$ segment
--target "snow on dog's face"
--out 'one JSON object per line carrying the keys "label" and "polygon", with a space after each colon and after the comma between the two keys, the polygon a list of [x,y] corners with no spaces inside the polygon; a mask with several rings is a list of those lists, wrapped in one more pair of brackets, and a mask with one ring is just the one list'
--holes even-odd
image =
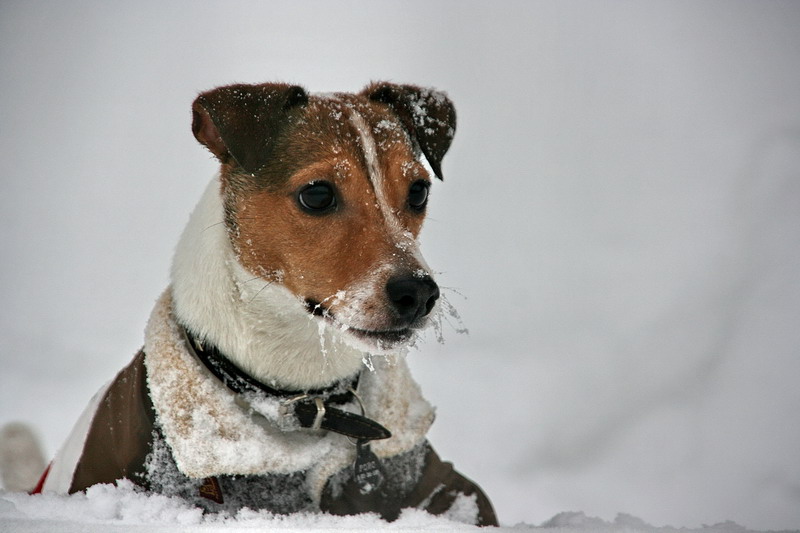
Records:
{"label": "snow on dog's face", "polygon": [[424,326],[440,292],[418,250],[417,238],[423,222],[431,177],[418,158],[424,156],[437,176],[441,178],[441,159],[449,147],[454,132],[455,116],[452,104],[441,92],[384,83],[372,85],[359,94],[308,95],[301,87],[278,84],[226,86],[203,94],[195,101],[193,130],[198,140],[210,149],[222,163],[221,179],[227,229],[239,262],[247,271],[265,282],[279,283],[295,295],[307,312],[342,331],[344,338],[375,352],[408,342],[414,330]]}

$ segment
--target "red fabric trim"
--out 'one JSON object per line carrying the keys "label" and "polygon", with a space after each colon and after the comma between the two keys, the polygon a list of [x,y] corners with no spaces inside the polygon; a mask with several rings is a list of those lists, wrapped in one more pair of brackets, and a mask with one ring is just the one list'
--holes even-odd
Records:
{"label": "red fabric trim", "polygon": [[35,494],[41,494],[44,485],[47,477],[49,473],[52,463],[50,463],[46,468],[43,473],[34,489],[28,493],[32,495]]}

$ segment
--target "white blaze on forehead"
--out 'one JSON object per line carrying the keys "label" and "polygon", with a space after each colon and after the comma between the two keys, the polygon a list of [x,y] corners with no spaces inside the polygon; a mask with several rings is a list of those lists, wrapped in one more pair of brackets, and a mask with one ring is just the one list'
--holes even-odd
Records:
{"label": "white blaze on forehead", "polygon": [[387,223],[394,233],[405,233],[395,213],[391,208],[386,197],[384,186],[384,178],[380,164],[377,146],[370,127],[359,113],[353,110],[350,116],[350,121],[356,129],[359,135],[367,166],[368,176],[374,188],[378,207]]}
{"label": "white blaze on forehead", "polygon": [[396,213],[392,208],[387,199],[384,187],[384,178],[380,163],[377,145],[371,129],[363,116],[352,109],[349,119],[358,132],[367,166],[368,177],[372,184],[375,191],[377,204],[390,231],[395,240],[395,246],[403,252],[407,253],[415,259],[428,276],[430,271],[428,266],[420,252],[418,243],[412,233],[403,227]]}

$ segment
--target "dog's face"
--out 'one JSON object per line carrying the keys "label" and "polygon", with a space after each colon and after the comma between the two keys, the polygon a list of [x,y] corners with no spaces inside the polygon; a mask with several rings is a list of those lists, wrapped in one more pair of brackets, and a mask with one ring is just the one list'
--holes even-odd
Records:
{"label": "dog's face", "polygon": [[299,87],[276,84],[227,86],[202,94],[193,105],[195,137],[215,154],[222,164],[221,177],[228,233],[240,264],[262,283],[279,283],[295,295],[306,311],[374,352],[408,342],[416,329],[424,326],[440,292],[418,250],[417,237],[423,224],[431,177],[419,159],[423,155],[439,178],[442,158],[449,146],[456,126],[452,103],[441,93],[410,86],[374,84],[359,94],[308,95]]}

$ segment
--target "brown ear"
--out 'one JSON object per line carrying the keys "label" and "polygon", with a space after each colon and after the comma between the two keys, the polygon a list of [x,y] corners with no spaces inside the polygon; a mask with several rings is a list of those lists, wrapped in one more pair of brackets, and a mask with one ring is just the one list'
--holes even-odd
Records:
{"label": "brown ear", "polygon": [[193,104],[193,132],[198,141],[204,145],[224,164],[232,160],[249,173],[254,173],[264,166],[270,158],[274,142],[279,133],[289,123],[289,112],[293,107],[304,105],[309,99],[303,87],[281,84],[268,84],[254,85],[238,84],[222,87],[200,94]]}
{"label": "brown ear", "polygon": [[368,86],[361,94],[374,101],[389,105],[398,116],[411,137],[415,140],[438,178],[443,179],[441,168],[442,159],[449,148],[455,133],[456,119],[455,108],[445,93],[429,88],[423,88],[411,85],[398,85],[385,82],[377,82]]}

